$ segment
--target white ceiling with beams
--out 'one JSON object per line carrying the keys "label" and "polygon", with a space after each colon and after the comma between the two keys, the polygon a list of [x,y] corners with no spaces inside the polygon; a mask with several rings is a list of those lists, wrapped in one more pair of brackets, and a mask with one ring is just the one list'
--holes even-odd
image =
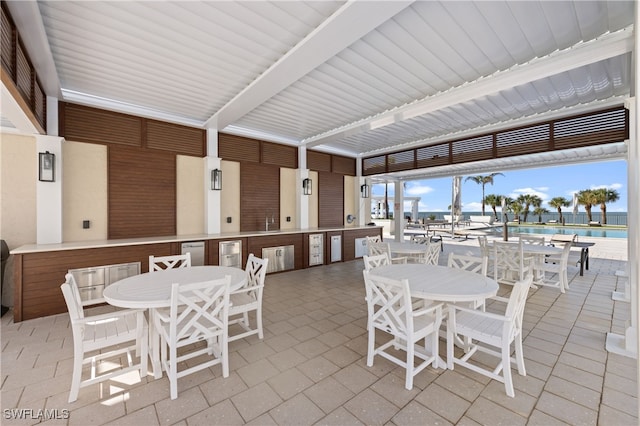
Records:
{"label": "white ceiling with beams", "polygon": [[[9,1],[9,8],[47,94],[66,101],[309,148],[359,158],[566,115],[622,104],[630,95],[634,79],[632,58],[634,1],[308,1],[214,1],[192,2],[40,1]],[[479,164],[450,166],[427,174],[458,174],[460,168],[491,171],[550,161],[562,162],[559,152]],[[625,158],[624,143],[610,149],[587,150],[584,160]],[[426,174],[422,171],[393,175],[403,179]]]}

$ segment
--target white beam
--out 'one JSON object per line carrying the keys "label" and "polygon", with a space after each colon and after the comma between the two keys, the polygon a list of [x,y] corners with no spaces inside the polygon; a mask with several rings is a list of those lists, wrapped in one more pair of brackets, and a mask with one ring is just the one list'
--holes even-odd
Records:
{"label": "white beam", "polygon": [[356,41],[410,5],[413,1],[372,2],[351,1],[345,4],[242,91],[208,120],[207,124],[222,129],[233,123],[337,54]]}
{"label": "white beam", "polygon": [[303,143],[309,148],[317,145],[326,144],[368,131],[411,119],[432,112],[530,82],[558,74],[563,72],[630,52],[634,46],[632,29],[627,28],[618,32],[606,35],[598,39],[583,43],[563,51],[559,51],[545,57],[535,59],[526,64],[520,65],[428,97],[416,102],[390,110],[380,114],[304,140]]}

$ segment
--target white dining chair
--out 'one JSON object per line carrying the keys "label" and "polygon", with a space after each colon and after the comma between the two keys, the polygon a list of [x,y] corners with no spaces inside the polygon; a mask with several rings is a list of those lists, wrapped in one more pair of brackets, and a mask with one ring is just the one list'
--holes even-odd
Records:
{"label": "white dining chair", "polygon": [[488,261],[487,266],[487,275],[493,276],[493,268],[494,264],[493,257],[493,248],[490,246],[486,235],[480,235],[477,237],[478,241],[481,255],[487,257]]}
{"label": "white dining chair", "polygon": [[390,265],[391,262],[387,254],[380,254],[378,255],[373,255],[371,256],[367,255],[363,255],[363,259],[365,270],[368,271],[373,268],[386,265]]}
{"label": "white dining chair", "polygon": [[386,242],[369,242],[368,245],[368,255],[373,256],[382,254],[386,254],[389,258],[392,264],[407,263],[407,257],[392,257],[392,253],[391,251],[390,244]]}
{"label": "white dining chair", "polygon": [[427,245],[427,249],[425,253],[424,257],[420,262],[423,263],[433,265],[438,265],[439,259],[440,254],[442,250],[442,241],[432,241]]}
{"label": "white dining chair", "polygon": [[216,365],[222,365],[222,376],[226,378],[229,374],[228,329],[229,294],[231,276],[221,279],[182,285],[176,283],[172,285],[170,307],[154,309],[152,316],[156,330],[161,340],[161,362],[170,382],[170,399],[176,399],[178,395],[177,384],[178,379]]}
{"label": "white dining chair", "polygon": [[525,258],[523,250],[523,244],[520,240],[518,243],[513,243],[498,241],[493,241],[494,249],[493,255],[494,261],[494,279],[499,283],[512,285],[518,281],[523,281],[526,275],[532,272],[532,262],[530,258]]}
{"label": "white dining chair", "polygon": [[[368,319],[367,323],[368,337],[367,366],[372,367],[375,355],[379,355],[405,368],[405,388],[409,390],[413,389],[413,378],[430,364],[435,368],[438,361],[438,332],[442,319],[442,303],[435,304],[413,310],[408,280],[397,280],[376,276],[365,270],[363,274],[365,283],[368,312]],[[392,338],[376,348],[376,330],[389,334]],[[400,359],[395,351],[402,348],[406,353],[406,359]],[[421,362],[416,365],[415,358],[419,358]],[[423,346],[418,346],[417,342],[423,342]],[[391,348],[394,352],[386,351]],[[426,339],[431,339],[429,344]]]}
{"label": "white dining chair", "polygon": [[[455,365],[460,365],[473,371],[504,383],[506,394],[511,397],[515,396],[511,371],[511,343],[515,345],[515,361],[519,375],[526,376],[526,371],[524,363],[522,340],[522,328],[523,316],[527,295],[532,282],[532,276],[528,274],[525,280],[515,282],[509,299],[493,298],[507,303],[503,314],[482,311],[453,304],[448,304],[447,337],[447,368],[453,370]],[[482,357],[482,362],[471,362],[470,360],[478,351],[499,358],[497,366],[482,367],[488,363],[487,357]],[[464,350],[458,350],[461,356],[455,357],[454,344],[460,340],[470,343]]]}
{"label": "white dining chair", "polygon": [[517,238],[524,244],[529,244],[545,246],[545,238],[544,236],[528,235],[521,235]]}
{"label": "white dining chair", "polygon": [[536,284],[546,286],[559,288],[562,294],[569,288],[567,269],[569,256],[572,244],[571,242],[565,242],[560,256],[553,256],[541,257],[537,259],[535,267],[536,275]]}
{"label": "white dining chair", "polygon": [[[259,339],[263,339],[262,306],[262,301],[266,274],[268,263],[268,259],[262,259],[257,257],[253,254],[249,254],[246,264],[245,270],[247,273],[247,283],[241,288],[230,293],[229,326],[236,323],[246,331],[229,336],[229,342],[234,341],[257,333]],[[256,320],[256,328],[251,329],[249,313],[255,310]]]}
{"label": "white dining chair", "polygon": [[[71,273],[65,275],[65,282],[60,286],[67,306],[73,335],[74,351],[73,368],[69,403],[76,401],[81,388],[109,380],[117,376],[134,371],[138,371],[141,378],[147,376],[148,358],[148,327],[144,313],[145,309],[125,309],[93,316],[84,316],[79,290]],[[112,368],[122,360],[122,354],[126,354],[127,365],[117,369]],[[89,378],[82,380],[84,364],[90,364]],[[139,362],[134,365],[132,351],[139,357]],[[105,366],[108,366],[102,373],[98,374]]]}
{"label": "white dining chair", "polygon": [[168,269],[182,268],[191,267],[191,256],[189,252],[179,255],[157,256],[149,255],[149,272],[161,271]]}

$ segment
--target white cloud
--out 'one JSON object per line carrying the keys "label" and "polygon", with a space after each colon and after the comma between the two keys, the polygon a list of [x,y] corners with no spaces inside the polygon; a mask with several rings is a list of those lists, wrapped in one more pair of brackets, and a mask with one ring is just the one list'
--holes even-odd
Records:
{"label": "white cloud", "polygon": [[428,194],[434,191],[434,188],[420,183],[410,183],[408,182],[404,193],[408,196],[419,196]]}
{"label": "white cloud", "polygon": [[[477,202],[473,202],[469,203],[463,203],[462,210],[465,211],[481,211],[482,209],[481,203]],[[485,211],[486,213],[487,209],[491,210],[491,207],[487,206],[485,207]]]}
{"label": "white cloud", "polygon": [[617,190],[621,189],[623,186],[623,184],[619,183],[613,183],[611,184],[591,185],[590,189],[599,189],[603,188]]}
{"label": "white cloud", "polygon": [[535,195],[539,197],[544,201],[549,200],[549,195],[545,192],[542,191],[542,189],[546,190],[549,188],[519,188],[513,190],[508,196],[512,198],[516,198],[521,195],[525,195],[529,194],[531,195]]}

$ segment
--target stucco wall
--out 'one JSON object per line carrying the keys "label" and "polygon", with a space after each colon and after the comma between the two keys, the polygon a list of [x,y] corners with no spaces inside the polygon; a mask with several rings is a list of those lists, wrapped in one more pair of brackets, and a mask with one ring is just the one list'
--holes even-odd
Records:
{"label": "stucco wall", "polygon": [[188,156],[176,155],[176,231],[177,235],[199,234],[204,232],[205,225],[204,218],[204,162],[202,158]]}
{"label": "stucco wall", "polygon": [[[238,232],[240,229],[240,162],[228,161],[223,160],[221,163],[222,176],[221,207],[221,232]],[[227,218],[231,218],[231,223],[227,223]]]}

